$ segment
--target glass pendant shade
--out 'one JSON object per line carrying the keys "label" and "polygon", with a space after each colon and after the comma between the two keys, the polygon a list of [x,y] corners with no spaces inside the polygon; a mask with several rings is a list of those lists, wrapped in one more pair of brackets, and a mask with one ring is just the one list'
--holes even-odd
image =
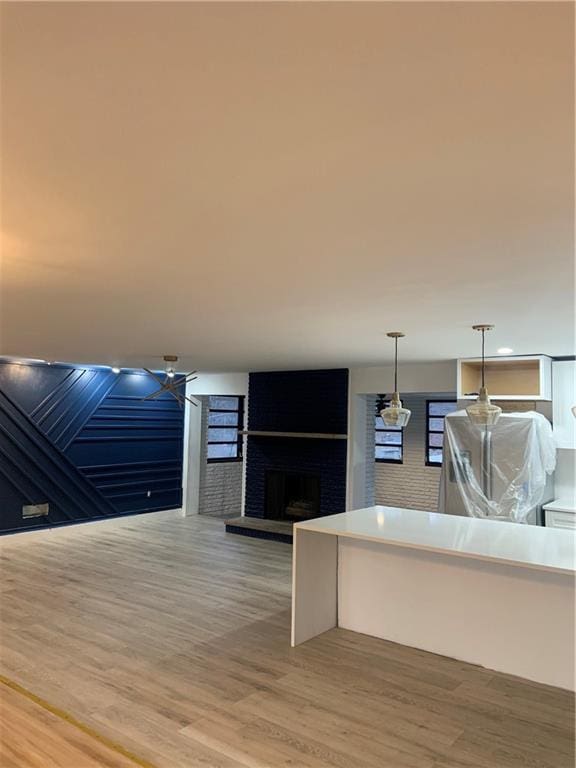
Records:
{"label": "glass pendant shade", "polygon": [[492,426],[497,422],[502,412],[501,408],[491,403],[486,387],[481,387],[477,401],[466,408],[468,417],[473,424],[477,426]]}
{"label": "glass pendant shade", "polygon": [[387,336],[394,339],[395,346],[394,365],[394,392],[388,405],[379,412],[385,426],[400,428],[407,425],[411,415],[411,411],[403,407],[399,396],[398,387],[398,339],[404,337],[404,332],[395,331],[393,332],[388,332]]}
{"label": "glass pendant shade", "polygon": [[389,404],[385,408],[380,411],[380,415],[385,425],[389,427],[403,427],[407,425],[410,419],[411,411],[403,407],[398,392],[394,392],[393,396]]}
{"label": "glass pendant shade", "polygon": [[502,412],[501,408],[491,403],[485,383],[485,332],[493,330],[494,326],[486,324],[479,324],[472,327],[475,330],[481,332],[482,336],[481,362],[481,384],[477,401],[466,408],[467,415],[472,424],[481,427],[486,427],[494,425],[498,420]]}

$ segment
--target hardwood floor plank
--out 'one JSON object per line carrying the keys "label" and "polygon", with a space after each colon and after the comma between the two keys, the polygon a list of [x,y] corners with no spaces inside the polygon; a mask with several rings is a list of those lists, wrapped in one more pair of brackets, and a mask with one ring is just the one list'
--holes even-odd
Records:
{"label": "hardwood floor plank", "polygon": [[[534,702],[517,697],[511,697],[491,686],[481,686],[471,685],[465,682],[454,691],[454,695],[457,699],[461,697],[473,704],[475,712],[481,712],[490,711],[513,715],[530,724],[534,714]],[[540,727],[551,726],[565,732],[569,732],[574,721],[574,702],[569,697],[567,706],[559,706],[559,699],[551,705],[545,702],[537,703],[539,723]]]}
{"label": "hardwood floor plank", "polygon": [[558,752],[552,743],[548,748],[532,743],[521,743],[513,739],[500,736],[477,729],[468,729],[455,745],[456,750],[474,757],[482,757],[487,761],[491,761],[494,766],[502,765],[511,768],[574,768],[574,755],[568,755]]}
{"label": "hardwood floor plank", "polygon": [[[385,761],[401,766],[412,766],[416,768],[429,768],[432,763],[431,756],[420,750],[411,741],[402,739],[401,733],[397,733],[391,738],[390,724],[374,723],[366,726],[356,712],[340,712],[336,715],[332,708],[322,708],[317,705],[302,706],[296,697],[278,696],[274,699],[268,694],[253,695],[236,706],[239,710],[257,716],[260,721],[267,721],[278,727],[288,724],[290,731],[301,738],[315,742],[322,742],[346,757],[344,762],[348,766],[352,760],[359,766],[380,766]],[[374,733],[379,724],[379,733]]]}

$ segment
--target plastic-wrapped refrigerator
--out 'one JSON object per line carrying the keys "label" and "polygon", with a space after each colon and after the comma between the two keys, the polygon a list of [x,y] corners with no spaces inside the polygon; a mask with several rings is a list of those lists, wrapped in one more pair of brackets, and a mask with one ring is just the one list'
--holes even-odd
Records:
{"label": "plastic-wrapped refrigerator", "polygon": [[444,425],[443,464],[440,483],[438,511],[450,514],[534,524],[540,523],[540,506],[552,498],[552,476],[556,461],[556,449],[550,423],[543,415],[536,412],[502,414],[496,423],[489,427],[480,427],[471,423],[464,409],[446,415]]}

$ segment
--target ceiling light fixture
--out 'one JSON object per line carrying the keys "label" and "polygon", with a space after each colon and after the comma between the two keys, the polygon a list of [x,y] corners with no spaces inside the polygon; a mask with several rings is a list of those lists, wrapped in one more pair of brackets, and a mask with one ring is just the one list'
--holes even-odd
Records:
{"label": "ceiling light fixture", "polygon": [[481,377],[481,385],[477,401],[469,406],[466,410],[469,419],[474,425],[487,427],[495,424],[498,420],[502,412],[501,408],[491,403],[485,383],[485,332],[493,329],[495,325],[481,324],[472,326],[473,329],[482,333],[482,354]]}
{"label": "ceiling light fixture", "polygon": [[165,365],[165,379],[163,380],[151,370],[147,368],[142,369],[147,373],[161,386],[142,400],[155,400],[163,394],[169,394],[176,399],[178,403],[181,407],[187,401],[196,406],[199,404],[185,394],[186,384],[198,378],[195,371],[176,378],[176,365],[179,357],[172,355],[165,355],[163,358]]}
{"label": "ceiling light fixture", "polygon": [[395,339],[395,351],[394,392],[388,406],[380,411],[381,418],[386,426],[391,427],[403,427],[407,425],[411,415],[411,411],[403,407],[399,396],[398,387],[398,339],[406,335],[402,332],[388,332],[387,336]]}
{"label": "ceiling light fixture", "polygon": [[512,348],[506,347],[500,347],[502,348],[498,348],[497,353],[501,355],[508,355],[512,354],[514,350]]}
{"label": "ceiling light fixture", "polygon": [[165,364],[165,372],[167,377],[171,379],[175,377],[176,372],[174,367],[178,360],[177,356],[167,355],[163,357]]}

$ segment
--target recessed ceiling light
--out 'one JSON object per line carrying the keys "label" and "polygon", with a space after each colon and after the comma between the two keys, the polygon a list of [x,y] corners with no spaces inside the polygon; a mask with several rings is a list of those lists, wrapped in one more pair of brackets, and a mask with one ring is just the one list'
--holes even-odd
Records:
{"label": "recessed ceiling light", "polygon": [[119,367],[115,366],[111,369],[114,374],[118,374],[122,371],[121,370]]}
{"label": "recessed ceiling light", "polygon": [[513,353],[514,349],[507,347],[502,347],[497,350],[498,355],[499,354],[504,355],[508,355],[512,353]]}

